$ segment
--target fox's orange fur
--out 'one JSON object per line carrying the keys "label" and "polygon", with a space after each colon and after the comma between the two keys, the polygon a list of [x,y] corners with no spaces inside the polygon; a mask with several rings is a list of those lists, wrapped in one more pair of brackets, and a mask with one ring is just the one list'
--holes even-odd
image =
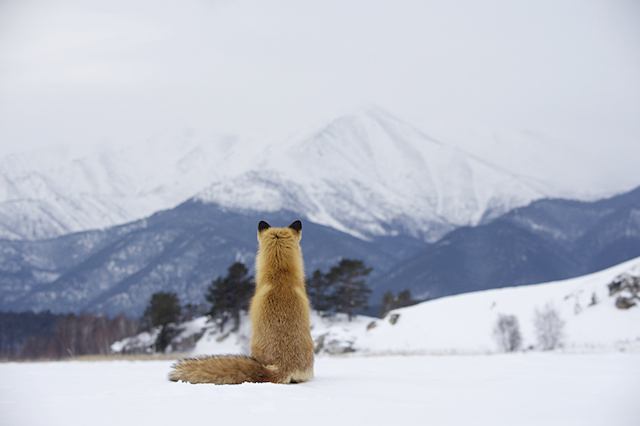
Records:
{"label": "fox's orange fur", "polygon": [[196,383],[235,384],[245,382],[293,383],[306,381],[313,378],[314,346],[310,333],[309,314],[310,310],[304,282],[304,271],[301,249],[299,243],[301,236],[301,222],[297,221],[286,228],[272,228],[265,222],[260,222],[258,229],[259,248],[256,258],[256,289],[250,305],[250,315],[252,323],[251,357],[230,355],[195,358],[183,360],[174,365],[169,380]]}

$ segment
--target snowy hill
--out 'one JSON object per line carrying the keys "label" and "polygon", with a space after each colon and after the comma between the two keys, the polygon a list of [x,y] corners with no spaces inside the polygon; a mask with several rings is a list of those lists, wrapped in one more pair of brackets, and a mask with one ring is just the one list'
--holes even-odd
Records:
{"label": "snowy hill", "polygon": [[405,233],[433,241],[455,227],[475,224],[559,191],[554,183],[519,175],[518,171],[477,158],[447,144],[430,138],[414,127],[393,117],[381,109],[370,107],[338,118],[303,136],[275,142],[265,148],[264,141],[227,136],[199,136],[191,133],[153,138],[137,145],[82,154],[59,151],[7,155],[0,159],[0,237],[12,239],[41,239],[89,229],[100,229],[145,217],[157,211],[173,207],[194,196],[203,201],[216,203],[233,210],[273,211],[283,209],[294,211],[315,222],[361,237]]}
{"label": "snowy hill", "polygon": [[393,326],[388,320],[376,321],[377,326],[369,331],[360,333],[356,345],[359,350],[377,352],[477,353],[496,351],[497,345],[491,334],[499,314],[515,315],[519,321],[523,348],[537,346],[533,322],[536,309],[541,311],[549,304],[554,307],[565,324],[563,347],[570,350],[594,350],[617,348],[640,348],[640,305],[625,310],[616,308],[617,295],[610,296],[608,286],[616,277],[626,273],[640,278],[640,257],[600,272],[572,279],[542,284],[482,291],[438,299],[390,312],[400,315]]}
{"label": "snowy hill", "polygon": [[[551,306],[565,323],[561,340],[562,348],[569,350],[583,350],[640,349],[640,300],[636,300],[636,306],[622,310],[615,305],[620,294],[610,295],[608,285],[617,278],[626,275],[640,278],[640,257],[603,271],[574,279],[527,286],[489,290],[447,297],[392,311],[382,319],[360,316],[349,322],[344,314],[325,319],[314,312],[311,318],[312,336],[316,345],[316,353],[342,353],[397,354],[418,353],[439,354],[462,353],[488,353],[500,351],[492,333],[499,315],[515,315],[519,323],[523,349],[533,349],[537,347],[536,335],[533,321],[536,312]],[[238,332],[220,331],[205,316],[183,325],[183,332],[174,340],[173,350],[181,352],[188,348],[193,355],[234,353],[249,354],[250,323],[245,315]],[[139,336],[114,344],[112,348],[115,352],[143,351],[150,346],[153,339],[147,332]]]}

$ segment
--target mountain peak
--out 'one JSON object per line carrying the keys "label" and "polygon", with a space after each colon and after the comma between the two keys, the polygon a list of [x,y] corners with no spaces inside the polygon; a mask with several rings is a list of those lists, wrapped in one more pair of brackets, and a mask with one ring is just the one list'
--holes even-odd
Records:
{"label": "mountain peak", "polygon": [[313,221],[362,237],[405,233],[431,241],[457,226],[477,224],[487,213],[494,216],[538,198],[541,194],[513,175],[492,167],[459,150],[434,141],[414,127],[397,119],[379,107],[367,107],[334,119],[309,135],[285,146],[272,147],[257,167],[230,180],[213,184],[197,198],[219,204],[227,208],[265,210],[283,209],[295,211]]}
{"label": "mountain peak", "polygon": [[131,148],[88,156],[55,167],[45,161],[47,168],[21,166],[29,157],[10,161],[15,167],[2,169],[0,183],[0,219],[0,234],[12,238],[44,238],[68,232],[99,228],[142,218],[156,211],[170,208],[192,197],[218,204],[228,209],[273,211],[279,209],[294,211],[310,220],[362,237],[407,233],[430,241],[458,226],[477,224],[482,218],[493,217],[546,195],[525,179],[481,161],[465,152],[437,141],[378,107],[369,105],[334,119],[304,136],[265,148],[254,141],[220,136],[165,136]]}

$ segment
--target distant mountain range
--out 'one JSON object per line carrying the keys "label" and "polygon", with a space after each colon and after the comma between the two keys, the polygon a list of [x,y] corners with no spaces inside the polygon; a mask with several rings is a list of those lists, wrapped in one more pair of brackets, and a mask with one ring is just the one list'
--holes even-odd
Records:
{"label": "distant mountain range", "polygon": [[378,295],[387,288],[404,286],[421,298],[432,298],[478,290],[553,281],[588,274],[617,264],[640,255],[640,187],[631,192],[608,199],[590,203],[558,199],[536,201],[528,206],[516,209],[489,223],[475,227],[462,227],[453,231],[434,244],[425,248],[411,258],[400,262],[372,283]]}
{"label": "distant mountain range", "polygon": [[306,137],[289,141],[267,149],[252,169],[230,179],[214,183],[198,195],[198,199],[236,210],[275,211],[285,209],[297,212],[310,220],[362,238],[407,234],[431,243],[458,226],[475,225],[550,194],[544,183],[507,171],[429,137],[417,129],[376,108],[370,108],[357,113],[340,117]]}
{"label": "distant mountain range", "polygon": [[[252,268],[257,247],[257,223],[263,219],[275,225],[286,226],[298,217],[293,212],[255,213],[236,213],[227,211],[213,204],[193,200],[172,209],[157,213],[147,219],[101,231],[88,231],[41,241],[22,241],[0,240],[0,310],[50,310],[54,312],[102,312],[113,315],[123,312],[136,316],[140,315],[154,292],[171,291],[177,292],[182,303],[203,303],[206,289],[213,279],[226,274],[228,266],[239,261]],[[379,238],[374,241],[365,241],[324,226],[305,221],[303,225],[303,247],[307,270],[326,269],[343,257],[363,259],[380,273],[424,246],[423,242],[409,237]]]}
{"label": "distant mountain range", "polygon": [[158,211],[170,209],[194,197],[236,211],[291,211],[314,222],[363,238],[408,234],[432,243],[458,226],[477,225],[537,199],[559,194],[555,183],[520,174],[516,166],[496,164],[436,140],[378,108],[370,107],[340,117],[302,136],[272,143],[226,136],[201,137],[190,134],[153,139],[121,150],[106,150],[82,156],[61,152],[12,154],[0,159],[0,238],[16,240],[36,240],[127,223],[147,217]]}
{"label": "distant mountain range", "polygon": [[[370,305],[377,305],[384,291],[410,289],[418,298],[429,298],[481,289],[542,282],[584,274],[640,255],[639,191],[592,203],[550,198],[561,191],[550,172],[547,179],[519,173],[515,165],[498,165],[438,141],[380,109],[373,106],[336,119],[303,136],[267,145],[260,141],[221,136],[203,138],[188,134],[145,142],[119,151],[107,151],[79,157],[63,152],[5,156],[0,162],[0,310],[39,310],[141,314],[152,293],[163,290],[177,292],[182,302],[201,303],[207,285],[237,260],[252,266],[256,247],[254,230],[261,219],[283,227],[297,219],[303,219],[303,245],[308,275],[318,268],[326,270],[343,258],[361,259],[375,269],[369,280],[373,293]],[[543,170],[552,172],[563,160],[556,158]],[[546,151],[535,158],[538,163],[552,155]]]}
{"label": "distant mountain range", "polygon": [[[99,231],[88,231],[40,241],[0,240],[0,310],[50,310],[54,312],[102,312],[113,316],[122,312],[139,316],[155,291],[172,291],[177,293],[182,303],[202,303],[207,286],[213,279],[226,274],[228,267],[238,260],[252,267],[257,244],[255,234],[259,219],[285,227],[299,216],[290,210],[265,213],[232,211],[215,204],[193,199],[173,209],[157,213],[146,219]],[[613,265],[640,255],[640,188],[626,194],[593,203],[560,200],[541,200],[508,213],[484,225],[455,229],[433,244],[405,235],[361,239],[325,226],[304,220],[302,246],[308,276],[316,269],[326,270],[343,258],[361,259],[374,268],[370,283],[374,292],[369,303],[376,306],[385,290],[399,291],[407,288],[420,298],[430,298],[490,288],[545,282],[577,276]]]}

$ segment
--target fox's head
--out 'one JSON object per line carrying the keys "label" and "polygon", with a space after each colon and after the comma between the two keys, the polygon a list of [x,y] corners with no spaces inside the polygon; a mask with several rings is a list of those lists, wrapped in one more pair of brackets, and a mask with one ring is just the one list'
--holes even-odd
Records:
{"label": "fox's head", "polygon": [[302,226],[301,221],[297,220],[288,227],[284,228],[277,228],[271,227],[266,221],[260,221],[258,225],[258,240],[261,245],[272,243],[270,244],[286,245],[287,242],[299,242],[301,238],[301,232]]}
{"label": "fox's head", "polygon": [[264,274],[270,274],[276,271],[284,271],[295,274],[298,279],[304,281],[302,254],[301,248],[299,243],[301,239],[301,230],[302,226],[300,221],[293,222],[289,227],[281,228],[271,227],[268,223],[261,221],[258,226],[258,236],[259,246],[256,258],[256,277],[259,279]]}

